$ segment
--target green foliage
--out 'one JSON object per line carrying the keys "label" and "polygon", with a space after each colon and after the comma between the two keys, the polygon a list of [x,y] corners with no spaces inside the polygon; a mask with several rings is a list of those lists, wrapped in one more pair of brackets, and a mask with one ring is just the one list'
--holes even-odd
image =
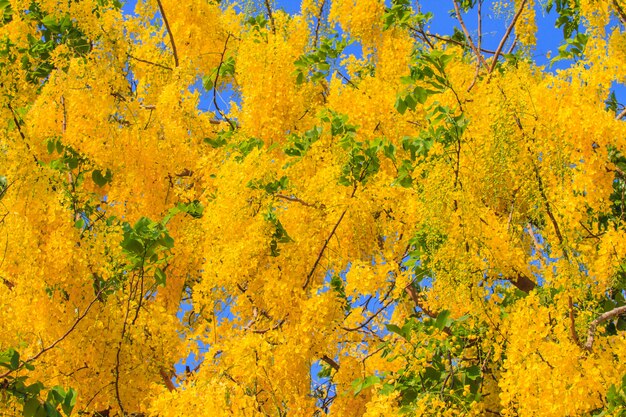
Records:
{"label": "green foliage", "polygon": [[[5,49],[0,49],[0,57],[6,57],[13,63],[20,55],[22,68],[27,72],[26,78],[29,83],[39,84],[46,79],[55,68],[51,58],[54,50],[60,45],[66,45],[72,56],[84,56],[90,52],[92,47],[91,42],[77,26],[68,14],[63,15],[45,14],[39,7],[38,2],[32,2],[27,10],[17,12],[23,14],[23,18],[39,29],[39,37],[28,33],[26,46],[18,46],[9,42],[7,38],[4,42]],[[0,11],[2,15],[0,27],[12,21],[15,11],[8,0],[0,0]]]}
{"label": "green foliage", "polygon": [[[387,330],[398,335],[409,343],[409,352],[401,354],[409,361],[419,361],[428,358],[426,367],[417,372],[401,370],[377,381],[373,378],[367,381],[363,380],[363,384],[383,382],[382,393],[387,394],[398,391],[403,412],[410,413],[413,405],[418,398],[427,395],[439,396],[444,401],[467,405],[480,399],[480,388],[483,379],[478,357],[474,360],[463,357],[464,350],[477,339],[476,328],[467,324],[468,316],[453,319],[449,311],[443,310],[434,318],[419,319],[412,317],[401,326],[387,324]],[[395,358],[391,356],[393,341],[388,341],[383,344],[384,354],[392,362]],[[446,337],[431,337],[442,332],[446,333]],[[421,335],[418,341],[412,337],[417,334]]]}
{"label": "green foliage", "polygon": [[297,84],[302,84],[309,80],[315,83],[327,77],[330,73],[331,67],[336,59],[340,56],[343,51],[348,44],[345,38],[339,38],[336,36],[331,38],[322,38],[319,47],[313,51],[301,56],[294,62],[296,69],[294,72]]}
{"label": "green foliage", "polygon": [[418,26],[420,27],[427,23],[432,19],[433,15],[431,12],[424,13],[418,12],[414,12],[411,7],[411,0],[392,0],[391,7],[386,7],[383,16],[383,30],[387,30],[395,27],[408,28],[413,28],[413,26]]}
{"label": "green foliage", "polygon": [[124,237],[120,245],[130,262],[131,268],[139,270],[141,274],[150,269],[154,269],[154,276],[156,284],[163,286],[166,284],[166,276],[164,270],[160,265],[167,264],[170,257],[170,252],[174,245],[174,240],[169,234],[164,222],[156,222],[142,216],[132,227],[127,221],[121,225],[124,232]]}
{"label": "green foliage", "polygon": [[288,144],[285,148],[284,152],[290,156],[300,157],[304,156],[313,143],[317,141],[320,137],[322,133],[322,128],[318,126],[314,126],[312,129],[308,130],[302,135],[295,134],[291,134],[288,139]]}
{"label": "green foliage", "polygon": [[[21,361],[19,353],[15,350],[10,348],[0,352],[0,366],[7,368],[10,372],[3,374],[3,380],[0,384],[0,389],[22,405],[22,415],[25,417],[57,417],[70,416],[76,403],[77,395],[75,390],[70,387],[67,391],[61,386],[55,386],[50,388],[46,388],[42,382],[27,383],[28,375],[23,375],[17,376],[12,373],[21,369],[29,371],[35,370],[30,363]],[[47,389],[47,395],[43,396]]]}
{"label": "green foliage", "polygon": [[410,88],[406,91],[398,96],[395,105],[396,110],[403,115],[407,109],[414,110],[418,104],[424,104],[430,96],[441,93],[450,88],[450,84],[445,73],[445,68],[452,58],[452,56],[436,50],[428,52],[424,51],[417,54],[414,61],[415,63],[410,70],[410,75],[402,78],[402,82]]}
{"label": "green foliage", "polygon": [[272,257],[276,257],[280,255],[280,251],[279,244],[284,244],[289,243],[294,241],[288,234],[284,227],[276,215],[275,210],[272,206],[270,208],[266,214],[265,212],[264,219],[270,224],[271,228],[270,253]]}

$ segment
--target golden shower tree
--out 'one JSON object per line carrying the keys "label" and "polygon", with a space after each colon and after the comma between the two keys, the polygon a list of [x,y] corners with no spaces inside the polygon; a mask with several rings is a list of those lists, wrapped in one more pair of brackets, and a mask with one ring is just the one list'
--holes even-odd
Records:
{"label": "golden shower tree", "polygon": [[[431,32],[428,11],[405,0],[303,0],[300,14],[288,15],[270,1],[240,4],[205,0],[139,0],[134,14],[123,15],[118,0],[0,0],[0,414],[10,416],[283,416],[496,415],[511,416],[620,415],[626,403],[626,305],[626,142],[625,113],[611,89],[626,78],[626,3],[622,0],[559,0],[538,5],[532,0],[493,4],[479,0],[449,0],[458,27],[450,35]],[[572,64],[554,73],[532,62],[539,7],[552,9],[565,36],[557,58]],[[506,24],[493,47],[486,44],[482,21],[496,6]],[[174,373],[174,364],[194,358],[185,371]]]}

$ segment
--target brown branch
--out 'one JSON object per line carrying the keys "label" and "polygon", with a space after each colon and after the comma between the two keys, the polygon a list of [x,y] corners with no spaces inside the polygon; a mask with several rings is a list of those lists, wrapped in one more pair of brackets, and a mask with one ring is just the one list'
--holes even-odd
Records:
{"label": "brown branch", "polygon": [[275,23],[269,0],[266,0],[264,1],[270,23],[270,28],[271,26],[272,33],[276,34],[276,30]]}
{"label": "brown branch", "polygon": [[536,286],[535,282],[528,277],[524,274],[516,271],[517,275],[513,278],[508,279],[514,286],[525,293],[528,293],[533,290]]}
{"label": "brown branch", "polygon": [[13,370],[10,370],[1,375],[0,374],[0,379],[6,377],[11,373],[15,371],[19,370],[27,363],[32,362],[36,360],[44,354],[54,348],[71,334],[75,330],[78,325],[86,316],[89,312],[92,306],[97,302],[101,292],[105,290],[103,288],[98,295],[90,302],[83,313],[79,316],[68,330],[60,337],[51,344],[44,348],[36,354],[28,359],[22,362],[18,368]]}
{"label": "brown branch", "polygon": [[615,118],[616,120],[620,120],[626,116],[626,107],[618,114],[617,114]]}
{"label": "brown branch", "polygon": [[[409,29],[415,32],[420,33],[426,40],[429,37],[449,43],[464,47],[469,47],[466,43],[458,41],[454,39],[427,32],[422,29],[415,28],[410,26]],[[479,50],[484,53],[495,54],[495,51],[484,48],[481,47]]]}
{"label": "brown branch", "polygon": [[569,311],[570,327],[570,331],[572,339],[576,344],[576,345],[581,346],[579,338],[576,330],[575,323],[574,309],[572,297],[570,295],[568,298]]}
{"label": "brown branch", "polygon": [[[361,329],[367,325],[376,317],[383,311],[387,308],[395,301],[393,299],[386,304],[383,304],[379,309],[363,322],[355,327],[350,328],[341,326],[344,331],[356,331]],[[381,304],[385,302],[395,287],[395,281],[394,281],[385,295],[381,301]]]}
{"label": "brown branch", "polygon": [[164,383],[170,392],[177,390],[170,378],[170,377],[164,368],[165,367],[160,367],[159,372],[160,375]]}
{"label": "brown branch", "polygon": [[224,44],[224,48],[221,54],[220,62],[217,68],[216,73],[215,79],[213,85],[213,102],[216,109],[222,117],[225,120],[230,124],[231,130],[235,130],[236,126],[225,114],[218,105],[217,100],[217,89],[220,71],[222,66],[224,62],[224,58],[227,50],[227,46],[232,33],[228,33],[227,37]]}
{"label": "brown branch", "polygon": [[556,235],[563,250],[564,255],[567,260],[569,260],[569,256],[564,246],[564,239],[557,221],[552,211],[544,188],[542,179],[539,173],[538,167],[534,164],[534,170],[538,183],[538,187],[541,195],[544,201],[545,208],[549,218],[554,228]]}
{"label": "brown branch", "polygon": [[39,160],[33,152],[21,128],[17,115],[10,102],[8,102],[7,105],[12,114],[13,120],[20,135],[28,151],[31,153],[36,164],[39,164]]}
{"label": "brown branch", "polygon": [[619,4],[617,0],[613,0],[612,3],[618,15],[619,20],[621,21],[622,25],[626,26],[626,14],[624,10]]}
{"label": "brown branch", "polygon": [[165,13],[163,7],[161,0],[157,0],[157,3],[162,17],[167,30],[172,47],[173,54],[175,63],[175,67],[179,67],[179,60],[177,50],[174,39],[172,31]]}
{"label": "brown branch", "polygon": [[430,310],[427,307],[423,306],[418,293],[412,282],[404,288],[411,299],[414,303],[416,307],[420,308],[423,312],[431,318],[437,318],[437,313]]}
{"label": "brown branch", "polygon": [[527,0],[522,0],[519,9],[516,13],[512,21],[508,27],[498,46],[494,55],[493,60],[489,69],[488,74],[491,74],[495,68],[499,57],[506,42],[509,36],[522,13],[526,4]]}
{"label": "brown branch", "polygon": [[155,66],[163,69],[171,71],[173,70],[171,67],[161,64],[143,59],[134,56],[128,53],[127,54],[128,57],[137,61],[140,62]]}
{"label": "brown branch", "polygon": [[330,366],[336,371],[338,371],[340,367],[338,363],[327,355],[323,355],[321,358],[321,360],[325,362]]}
{"label": "brown branch", "polygon": [[314,33],[315,33],[314,38],[313,46],[316,48],[319,40],[319,30],[321,25],[321,21],[325,4],[326,4],[326,0],[322,0],[320,8],[317,17],[316,15],[317,22],[316,20],[316,25]]}
{"label": "brown branch", "polygon": [[608,320],[612,319],[621,315],[626,314],[626,306],[621,306],[604,313],[590,323],[588,331],[587,340],[584,346],[586,350],[591,351],[594,341],[595,333],[598,325]]}
{"label": "brown branch", "polygon": [[344,217],[347,212],[348,208],[346,208],[342,213],[332,229],[330,233],[319,252],[317,257],[311,269],[307,275],[306,279],[302,287],[303,290],[306,289],[319,263],[328,244],[334,235],[336,231]]}
{"label": "brown branch", "polygon": [[[275,197],[288,201],[292,202],[296,202],[301,204],[307,207],[317,207],[316,205],[309,203],[306,202],[298,198],[293,196],[289,196],[281,194],[275,194]],[[323,205],[321,205],[321,209],[322,208],[326,207]]]}
{"label": "brown branch", "polygon": [[487,64],[483,56],[477,48],[473,41],[469,32],[462,17],[459,5],[457,0],[453,0],[455,11],[456,16],[462,28],[464,34],[467,40],[470,47],[473,51],[477,57],[477,58],[483,66],[487,67]]}

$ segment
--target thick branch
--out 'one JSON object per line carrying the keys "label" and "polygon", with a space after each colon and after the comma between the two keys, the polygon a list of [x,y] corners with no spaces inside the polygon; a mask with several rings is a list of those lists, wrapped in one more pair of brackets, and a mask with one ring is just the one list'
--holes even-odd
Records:
{"label": "thick branch", "polygon": [[612,319],[621,315],[626,314],[626,306],[621,306],[609,311],[604,313],[590,323],[587,338],[585,345],[585,349],[591,350],[594,342],[594,338],[596,330],[598,325],[608,320]]}
{"label": "thick branch", "polygon": [[321,360],[325,362],[330,366],[336,371],[338,371],[340,367],[338,363],[328,356],[327,355],[323,355],[321,358]]}
{"label": "thick branch", "polygon": [[170,392],[174,391],[177,389],[176,388],[171,380],[171,379],[166,371],[163,367],[160,367],[159,372],[162,379],[164,383]]}
{"label": "thick branch", "polygon": [[536,286],[535,282],[533,282],[530,278],[523,274],[517,271],[517,276],[508,280],[516,287],[523,292],[528,293],[533,290]]}
{"label": "thick branch", "polygon": [[575,321],[574,310],[573,301],[571,296],[569,296],[568,299],[569,308],[570,330],[571,336],[573,341],[579,346],[580,346],[580,342],[575,326]]}

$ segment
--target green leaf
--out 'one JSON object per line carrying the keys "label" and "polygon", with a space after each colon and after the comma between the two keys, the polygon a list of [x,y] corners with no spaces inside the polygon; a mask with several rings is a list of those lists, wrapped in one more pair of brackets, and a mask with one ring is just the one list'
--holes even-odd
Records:
{"label": "green leaf", "polygon": [[94,170],[92,173],[92,179],[96,185],[100,187],[104,186],[112,180],[112,173],[108,168],[103,176],[103,174],[101,170]]}
{"label": "green leaf", "polygon": [[0,353],[0,365],[5,367],[12,371],[18,369],[20,362],[19,353],[11,348],[6,351]]}
{"label": "green leaf", "polygon": [[381,379],[377,376],[369,376],[363,379],[357,379],[357,380],[353,382],[354,394],[355,396],[359,394],[361,391],[378,383],[380,383]]}
{"label": "green leaf", "polygon": [[35,417],[39,408],[43,408],[41,406],[40,400],[36,397],[31,397],[25,402],[23,410],[23,416],[26,417]]}
{"label": "green leaf", "polygon": [[400,97],[398,97],[396,101],[395,106],[396,110],[401,114],[403,114],[406,112],[407,106],[403,99]]}
{"label": "green leaf", "polygon": [[155,269],[155,280],[158,286],[159,285],[165,287],[167,278],[165,273],[161,268],[157,267]]}
{"label": "green leaf", "polygon": [[129,238],[123,240],[121,244],[122,248],[131,253],[139,255],[143,255],[144,251],[144,247],[143,243],[139,240],[138,239],[129,237]]}
{"label": "green leaf", "polygon": [[442,310],[438,315],[434,324],[434,326],[440,330],[442,330],[449,325],[452,321],[453,320],[449,319],[450,315],[450,311],[446,310]]}
{"label": "green leaf", "polygon": [[66,393],[64,402],[62,404],[62,408],[64,413],[68,416],[70,416],[74,407],[76,403],[77,397],[76,392],[74,389],[70,388]]}

